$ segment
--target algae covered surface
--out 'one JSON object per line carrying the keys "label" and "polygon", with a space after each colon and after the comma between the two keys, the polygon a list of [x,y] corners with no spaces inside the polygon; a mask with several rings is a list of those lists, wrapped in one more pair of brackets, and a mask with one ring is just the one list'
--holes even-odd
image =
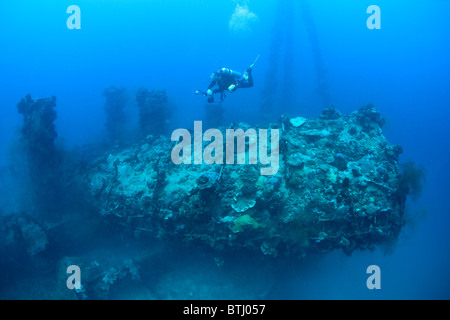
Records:
{"label": "algae covered surface", "polygon": [[388,142],[382,134],[383,119],[374,106],[368,105],[344,117],[338,111],[326,109],[318,119],[308,119],[300,126],[293,125],[289,119],[281,118],[280,122],[270,125],[282,129],[280,141],[280,168],[277,174],[270,176],[260,176],[259,164],[230,165],[226,164],[176,165],[171,162],[169,156],[174,143],[165,137],[149,137],[147,142],[122,149],[101,157],[90,169],[86,179],[92,199],[92,204],[98,206],[100,215],[138,237],[145,232],[164,238],[171,238],[187,243],[198,243],[219,250],[245,248],[268,255],[300,255],[310,252],[326,252],[340,248],[349,253],[356,249],[365,249],[394,242],[404,222],[405,197],[399,191],[400,176],[398,158],[401,148]]}
{"label": "algae covered surface", "polygon": [[[327,108],[315,119],[281,117],[267,126],[271,129],[271,142],[265,151],[278,156],[276,169],[272,175],[263,175],[261,169],[267,165],[244,156],[245,162],[231,164],[226,162],[174,163],[172,151],[177,142],[165,135],[163,126],[155,132],[147,132],[133,142],[63,152],[52,143],[56,135],[51,122],[40,121],[52,112],[56,98],[35,100],[28,96],[17,105],[24,114],[23,138],[27,161],[36,164],[30,167],[31,211],[2,216],[0,249],[5,258],[0,266],[6,270],[17,265],[19,273],[7,280],[7,297],[20,298],[24,288],[30,298],[69,299],[252,299],[268,298],[276,282],[276,274],[287,265],[304,260],[314,254],[324,254],[339,249],[349,256],[356,250],[372,250],[378,247],[388,250],[394,246],[405,223],[406,196],[417,188],[400,168],[398,161],[402,148],[387,141],[381,132],[385,121],[373,105],[364,106],[347,115],[343,115],[333,107]],[[253,132],[245,122],[215,129],[217,134],[234,129],[244,132],[241,153],[248,154],[256,138],[245,133]],[[69,266],[83,271],[82,285],[70,291],[65,287]],[[158,97],[156,104],[161,109],[161,91],[141,91]],[[194,147],[193,158],[209,144],[204,138],[200,149]],[[156,103],[146,99],[145,107],[151,109]],[[227,146],[231,141],[224,141],[224,150],[238,150]],[[223,141],[214,140],[217,150]],[[36,136],[28,127],[42,134]],[[279,140],[274,144],[273,131]],[[21,277],[26,272],[32,279]],[[35,148],[36,143],[46,142]]]}

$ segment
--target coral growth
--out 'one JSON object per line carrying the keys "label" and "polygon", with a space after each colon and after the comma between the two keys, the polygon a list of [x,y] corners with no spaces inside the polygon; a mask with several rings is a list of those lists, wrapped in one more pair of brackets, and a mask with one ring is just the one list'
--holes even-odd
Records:
{"label": "coral growth", "polygon": [[414,199],[419,197],[422,191],[422,184],[425,180],[425,169],[421,166],[419,166],[412,161],[407,162],[400,165],[400,173],[401,173],[399,181],[399,187],[397,192],[400,196],[404,196],[411,195]]}
{"label": "coral growth", "polygon": [[54,142],[57,136],[54,123],[56,119],[57,115],[54,109],[56,105],[56,97],[52,97],[47,99],[32,99],[30,95],[28,95],[20,101],[17,106],[19,113],[23,115],[22,140],[27,153],[30,160],[38,166],[47,165],[54,165],[56,160],[57,160]]}
{"label": "coral growth", "polygon": [[[296,119],[291,122],[300,125],[286,125],[280,142],[280,171],[273,177],[260,176],[258,165],[202,165],[176,166],[168,159],[173,143],[164,137],[154,140],[152,146],[130,147],[111,154],[92,169],[87,176],[92,191],[105,218],[123,225],[155,234],[162,238],[180,238],[187,242],[198,240],[219,250],[233,247],[280,254],[296,255],[311,251],[326,252],[339,248],[350,254],[355,249],[370,249],[390,242],[397,237],[404,223],[403,219],[405,198],[399,197],[417,189],[411,179],[401,175],[397,163],[401,148],[388,143],[382,134],[381,128],[383,121],[376,109],[369,105],[344,117],[333,108],[328,109],[317,119]],[[408,189],[404,187],[404,178],[410,181]],[[282,117],[282,124],[290,122],[286,117]]]}
{"label": "coral growth", "polygon": [[149,135],[154,135],[167,134],[168,123],[172,115],[172,111],[168,103],[168,99],[165,90],[148,90],[144,88],[140,88],[135,96],[139,107],[139,123],[142,135],[145,137]]}
{"label": "coral growth", "polygon": [[[193,247],[203,245],[213,249],[216,264],[221,267],[228,252],[260,257],[303,257],[309,253],[324,253],[339,249],[350,255],[355,250],[373,249],[377,246],[393,246],[405,222],[405,204],[408,195],[419,196],[424,175],[423,169],[412,163],[397,165],[402,148],[389,143],[382,134],[383,119],[373,105],[365,106],[348,115],[343,115],[333,108],[326,108],[318,119],[280,117],[280,123],[270,123],[270,128],[281,128],[279,170],[274,176],[260,175],[261,164],[210,164],[176,165],[170,160],[174,142],[163,135],[170,112],[164,91],[140,89],[137,96],[141,112],[141,127],[146,138],[130,146],[116,146],[100,156],[97,150],[83,159],[85,163],[71,162],[73,166],[58,167],[58,152],[54,145],[56,133],[53,123],[56,117],[54,98],[35,100],[28,96],[19,103],[18,109],[24,116],[22,139],[28,157],[37,199],[55,205],[49,213],[66,213],[55,220],[20,213],[0,217],[0,257],[0,272],[20,266],[14,278],[20,278],[31,270],[42,274],[57,269],[58,279],[54,294],[68,299],[111,298],[120,291],[124,282],[136,283],[144,277],[155,282],[154,269],[160,262],[159,255],[164,249],[156,245],[159,239],[163,244],[180,243]],[[82,289],[71,291],[61,285],[67,278],[66,270],[68,265],[78,265],[83,271]],[[111,254],[103,248],[91,252],[92,239],[105,239],[119,242],[126,249],[124,254]],[[83,209],[71,215],[66,204],[55,196],[58,189]],[[129,250],[128,243],[140,244],[138,251]],[[122,94],[109,88],[107,95]],[[84,193],[77,193],[78,186],[83,186]],[[61,177],[66,178],[66,184],[59,183]],[[248,129],[248,125],[240,123],[240,127]],[[0,281],[16,281],[11,277]]]}
{"label": "coral growth", "polygon": [[54,97],[43,99],[32,99],[29,94],[17,104],[18,112],[23,115],[23,124],[21,132],[21,139],[28,164],[32,189],[38,209],[42,213],[53,212],[58,203],[61,174],[58,169],[61,163],[61,157],[55,145],[55,140],[57,135],[54,123],[56,119],[57,115],[54,109],[56,105],[56,98]]}

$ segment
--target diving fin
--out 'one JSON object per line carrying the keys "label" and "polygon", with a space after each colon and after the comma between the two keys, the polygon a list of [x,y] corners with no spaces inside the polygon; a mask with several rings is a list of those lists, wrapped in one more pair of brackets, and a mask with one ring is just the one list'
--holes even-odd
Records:
{"label": "diving fin", "polygon": [[258,54],[258,55],[254,61],[249,67],[249,68],[253,68],[253,67],[256,63],[258,60],[260,56],[260,54]]}

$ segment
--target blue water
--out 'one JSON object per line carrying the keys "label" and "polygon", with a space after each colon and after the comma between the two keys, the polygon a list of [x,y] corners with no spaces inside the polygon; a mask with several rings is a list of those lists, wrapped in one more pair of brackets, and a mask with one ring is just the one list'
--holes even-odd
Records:
{"label": "blue water", "polygon": [[[420,199],[408,201],[408,210],[418,217],[403,230],[394,252],[386,256],[380,251],[355,253],[350,257],[334,252],[291,270],[278,281],[270,297],[288,299],[356,298],[371,299],[450,299],[450,293],[450,212],[448,203],[450,115],[450,24],[448,18],[450,2],[443,0],[420,1],[354,0],[341,3],[329,0],[308,1],[305,8],[300,0],[233,0],[141,0],[89,1],[85,0],[35,1],[0,1],[0,167],[8,166],[13,159],[22,120],[16,109],[17,104],[28,92],[34,98],[57,96],[57,143],[67,148],[99,141],[106,137],[102,90],[110,85],[122,86],[134,94],[138,88],[165,89],[170,101],[177,107],[170,128],[189,127],[204,116],[204,98],[193,94],[196,89],[206,90],[211,72],[223,66],[243,72],[257,55],[262,54],[253,71],[255,86],[229,95],[224,103],[226,120],[256,123],[265,118],[261,112],[262,90],[272,90],[275,101],[271,117],[275,122],[283,112],[296,116],[315,117],[320,114],[325,98],[345,115],[366,104],[373,103],[387,120],[383,132],[388,141],[403,146],[402,161],[412,160],[425,167],[426,180]],[[368,290],[366,268],[373,263],[381,267],[381,290]],[[69,16],[65,9],[73,3],[81,8],[81,29],[70,30],[65,23]],[[381,29],[368,30],[366,8],[374,4],[381,8]],[[330,97],[324,97],[317,89],[319,76],[326,80]],[[241,8],[241,20],[232,20],[238,4]],[[2,211],[18,207],[9,201]],[[133,105],[126,111],[133,115]]]}

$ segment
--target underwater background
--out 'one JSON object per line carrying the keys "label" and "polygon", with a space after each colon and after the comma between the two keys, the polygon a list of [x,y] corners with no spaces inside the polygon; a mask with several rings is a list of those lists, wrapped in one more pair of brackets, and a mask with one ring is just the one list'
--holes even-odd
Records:
{"label": "underwater background", "polygon": [[[420,196],[408,198],[407,209],[410,219],[401,232],[395,248],[389,253],[377,248],[373,251],[354,251],[350,257],[338,250],[306,259],[294,264],[280,265],[269,291],[264,297],[270,299],[450,299],[450,239],[449,235],[450,213],[448,204],[450,113],[450,28],[448,18],[450,2],[445,0],[419,1],[388,1],[224,0],[194,0],[28,1],[19,0],[0,2],[0,214],[4,215],[25,210],[22,200],[24,188],[20,164],[20,132],[23,120],[16,106],[27,93],[36,98],[56,97],[56,145],[68,149],[100,143],[106,139],[104,89],[112,86],[125,87],[131,97],[124,111],[132,141],[133,126],[138,126],[137,106],[134,97],[140,88],[164,89],[174,110],[168,128],[192,128],[194,121],[205,119],[205,97],[193,94],[197,89],[206,90],[211,72],[223,66],[242,72],[261,54],[253,72],[255,87],[229,94],[222,104],[226,122],[246,122],[252,125],[265,121],[277,121],[282,114],[314,118],[331,104],[344,115],[372,102],[387,121],[382,132],[388,141],[403,148],[401,162],[413,161],[426,172]],[[275,276],[264,274],[264,267],[247,261],[243,255],[228,256],[225,263],[236,267],[223,271],[194,249],[191,255],[182,249],[183,254],[167,253],[155,269],[162,275],[166,266],[177,271],[165,279],[165,285],[192,287],[185,296],[179,292],[162,298],[190,299],[255,298],[250,292],[260,290],[265,280]],[[2,269],[0,298],[34,299],[32,282],[28,286],[5,280],[16,271]],[[381,270],[381,290],[368,290],[366,268],[377,264]],[[70,15],[65,12],[71,4],[81,8],[81,29],[68,29],[66,22]],[[370,15],[366,11],[371,4],[381,8],[381,29],[368,29],[366,22]],[[122,299],[152,298],[124,286]],[[237,273],[252,270],[253,275],[245,284]],[[41,282],[39,298],[65,298],[46,294]],[[220,277],[224,277],[224,289],[218,289]],[[115,254],[119,256],[125,251],[122,247]],[[260,107],[269,100],[271,106]]]}

